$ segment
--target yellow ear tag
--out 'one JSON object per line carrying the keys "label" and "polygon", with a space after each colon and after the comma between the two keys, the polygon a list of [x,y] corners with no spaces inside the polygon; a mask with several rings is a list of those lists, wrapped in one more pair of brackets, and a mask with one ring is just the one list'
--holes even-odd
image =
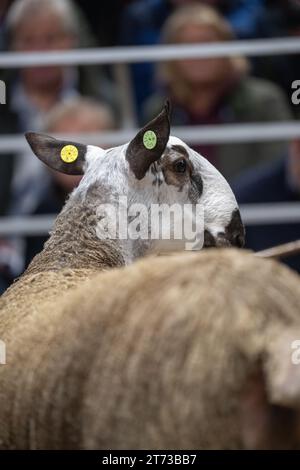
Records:
{"label": "yellow ear tag", "polygon": [[78,149],[73,145],[67,145],[63,147],[61,151],[61,158],[64,162],[69,163],[75,162],[78,157]]}

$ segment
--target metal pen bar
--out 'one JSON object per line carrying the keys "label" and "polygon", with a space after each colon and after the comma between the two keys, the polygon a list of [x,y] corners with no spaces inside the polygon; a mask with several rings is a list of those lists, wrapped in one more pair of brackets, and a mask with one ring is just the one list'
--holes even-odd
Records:
{"label": "metal pen bar", "polygon": [[[240,206],[243,222],[247,225],[262,225],[288,223],[300,223],[300,203],[278,203],[274,204],[268,203],[270,204],[245,204]],[[53,225],[55,217],[54,215],[45,215],[41,216],[4,217],[0,218],[0,236],[15,235],[41,235],[49,233]]]}
{"label": "metal pen bar", "polygon": [[124,63],[154,62],[194,58],[202,58],[246,55],[247,56],[259,56],[287,54],[296,54],[300,52],[300,38],[273,38],[271,39],[262,39],[222,42],[207,44],[208,43],[182,45],[138,46],[101,48],[89,48],[65,51],[35,52],[22,53],[14,52],[4,52],[0,54],[0,68],[14,68],[38,66],[61,65],[88,65]]}
{"label": "metal pen bar", "polygon": [[[276,122],[265,124],[256,123],[240,124],[211,125],[195,126],[173,126],[170,133],[177,136],[191,145],[202,144],[219,144],[247,142],[274,141],[287,141],[294,138],[300,138],[300,123],[297,121],[289,121],[285,122]],[[62,138],[93,145],[98,145],[106,148],[123,144],[131,140],[139,129],[134,128],[115,131],[107,131],[99,133],[56,134],[58,138]],[[23,151],[27,144],[23,134],[11,135],[7,134],[0,136],[0,159],[1,153],[16,152]]]}

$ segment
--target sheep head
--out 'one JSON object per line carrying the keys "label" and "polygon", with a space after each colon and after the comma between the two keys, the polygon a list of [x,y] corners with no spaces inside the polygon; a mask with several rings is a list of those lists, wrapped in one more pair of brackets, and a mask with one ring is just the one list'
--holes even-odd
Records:
{"label": "sheep head", "polygon": [[[244,229],[236,200],[228,183],[212,164],[178,138],[170,136],[170,113],[169,106],[167,102],[160,114],[139,131],[132,141],[122,146],[104,150],[99,147],[54,139],[46,135],[29,132],[26,137],[33,151],[39,159],[53,169],[68,174],[83,174],[84,176],[79,186],[73,193],[85,197],[89,194],[93,194],[94,199],[99,206],[110,203],[116,206],[118,197],[126,197],[129,209],[137,205],[143,205],[148,215],[154,205],[172,208],[172,213],[168,212],[167,232],[174,234],[174,225],[178,224],[178,219],[174,221],[174,208],[180,212],[179,221],[181,225],[188,217],[192,225],[197,219],[196,232],[196,242],[191,246],[198,249],[204,246],[244,246]],[[165,236],[166,226],[162,229],[160,220],[154,237],[148,234],[151,242],[142,246],[147,245],[147,249],[159,249],[163,238],[166,249],[182,249],[187,240],[186,234],[178,236],[174,245],[174,238]],[[143,224],[145,213],[138,224]],[[164,214],[158,211],[160,217],[166,218]]]}

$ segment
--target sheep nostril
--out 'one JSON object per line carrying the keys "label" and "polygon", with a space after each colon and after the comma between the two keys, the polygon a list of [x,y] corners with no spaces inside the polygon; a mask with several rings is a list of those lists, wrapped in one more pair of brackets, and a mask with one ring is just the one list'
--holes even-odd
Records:
{"label": "sheep nostril", "polygon": [[233,241],[234,241],[233,245],[238,247],[241,248],[244,246],[245,240],[244,234],[238,233],[233,237]]}
{"label": "sheep nostril", "polygon": [[216,246],[216,241],[212,234],[207,230],[205,230],[204,235],[204,244],[203,246],[207,248],[214,247]]}
{"label": "sheep nostril", "polygon": [[232,216],[230,222],[226,228],[225,231],[226,236],[227,236],[230,241],[231,245],[236,247],[241,248],[244,246],[245,240],[245,231],[244,226],[241,219],[240,213],[238,209],[235,209],[232,214]]}

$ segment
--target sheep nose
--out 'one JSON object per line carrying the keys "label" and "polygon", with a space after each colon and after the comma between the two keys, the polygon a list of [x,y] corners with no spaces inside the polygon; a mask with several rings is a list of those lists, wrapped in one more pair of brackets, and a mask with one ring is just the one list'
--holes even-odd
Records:
{"label": "sheep nose", "polygon": [[226,237],[229,241],[232,246],[235,246],[241,248],[244,246],[245,242],[245,229],[241,219],[240,213],[238,209],[236,209],[232,214],[231,220],[225,230],[225,235]]}
{"label": "sheep nose", "polygon": [[233,245],[238,247],[241,248],[244,246],[245,242],[245,236],[241,234],[237,234],[233,236]]}
{"label": "sheep nose", "polygon": [[208,231],[210,230],[205,230],[204,235],[204,247],[227,247],[234,246],[240,248],[244,246],[245,240],[245,230],[241,218],[240,213],[237,208],[232,214],[230,222],[225,229],[224,232],[219,232],[215,237]]}

